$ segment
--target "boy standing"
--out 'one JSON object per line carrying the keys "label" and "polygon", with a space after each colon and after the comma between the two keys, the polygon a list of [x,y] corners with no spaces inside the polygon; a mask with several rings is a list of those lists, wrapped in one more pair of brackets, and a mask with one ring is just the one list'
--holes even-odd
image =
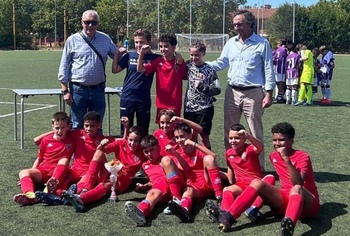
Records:
{"label": "boy standing", "polygon": [[[150,45],[151,41],[151,32],[146,29],[139,29],[134,32],[134,42],[136,51],[130,51],[126,53],[125,48],[120,48],[119,55],[115,55],[112,66],[112,73],[118,73],[126,68],[126,74],[124,79],[122,92],[120,100],[120,117],[127,116],[129,121],[130,127],[133,125],[135,113],[136,115],[137,126],[141,126],[144,130],[146,134],[148,134],[150,121],[151,99],[150,92],[153,80],[154,73],[145,74],[137,72],[137,63],[141,49],[143,45]],[[144,55],[142,65],[151,62],[160,56],[150,51]],[[123,135],[123,127],[121,127],[122,133]]]}
{"label": "boy standing", "polygon": [[299,78],[300,56],[296,51],[296,49],[294,43],[293,43],[289,50],[290,50],[286,60],[286,69],[287,67],[286,76],[286,87],[287,85],[286,92],[286,104],[290,104],[294,105],[297,101],[298,90]]}
{"label": "boy standing", "polygon": [[211,145],[209,137],[212,126],[212,120],[214,116],[214,101],[216,101],[214,96],[220,94],[221,90],[216,72],[207,64],[203,60],[206,50],[206,46],[203,44],[198,42],[191,45],[189,49],[190,55],[190,61],[187,62],[187,72],[188,82],[184,104],[184,118],[191,120],[202,126],[203,130],[200,134],[202,144],[211,150]]}
{"label": "boy standing", "polygon": [[162,34],[159,38],[159,49],[163,56],[158,58],[151,62],[143,65],[144,57],[151,49],[150,45],[143,45],[140,52],[137,64],[137,71],[141,73],[145,72],[146,76],[152,73],[156,73],[156,106],[157,110],[156,114],[156,118],[158,118],[159,111],[163,109],[172,109],[178,117],[180,115],[182,104],[182,80],[187,79],[186,74],[186,64],[182,58],[177,59],[181,57],[175,53],[177,42],[176,35]]}
{"label": "boy standing", "polygon": [[321,46],[319,50],[322,55],[321,66],[324,67],[323,78],[321,85],[322,95],[323,93],[323,98],[321,101],[322,103],[329,104],[331,103],[331,82],[333,74],[333,69],[335,68],[334,57],[333,53],[331,52],[327,46],[323,45],[324,46]]}
{"label": "boy standing", "polygon": [[316,216],[320,210],[319,197],[315,182],[313,169],[309,155],[305,152],[301,150],[297,150],[293,148],[295,130],[291,124],[285,122],[274,125],[271,130],[274,150],[270,155],[270,160],[276,171],[281,184],[281,189],[258,179],[254,180],[250,184],[227,211],[219,211],[219,227],[223,231],[230,231],[231,225],[235,223],[237,218],[253,203],[256,197],[260,196],[265,204],[269,205],[274,214],[285,215],[281,222],[281,236],[293,235],[295,225],[300,218],[312,218]]}
{"label": "boy standing", "polygon": [[13,199],[16,202],[22,205],[33,204],[38,202],[35,195],[35,184],[45,184],[53,175],[59,179],[61,175],[65,174],[66,166],[68,166],[69,161],[74,151],[75,147],[73,139],[67,135],[70,125],[70,117],[64,112],[56,112],[52,118],[52,125],[53,133],[44,137],[40,144],[37,158],[32,167],[33,168],[21,170],[19,174],[22,193],[15,195]]}

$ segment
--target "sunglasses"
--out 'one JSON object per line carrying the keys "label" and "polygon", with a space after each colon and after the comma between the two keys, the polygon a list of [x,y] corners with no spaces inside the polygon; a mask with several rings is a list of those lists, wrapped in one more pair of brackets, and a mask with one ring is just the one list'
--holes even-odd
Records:
{"label": "sunglasses", "polygon": [[96,21],[83,21],[84,24],[88,26],[91,24],[93,26],[95,26],[100,22]]}

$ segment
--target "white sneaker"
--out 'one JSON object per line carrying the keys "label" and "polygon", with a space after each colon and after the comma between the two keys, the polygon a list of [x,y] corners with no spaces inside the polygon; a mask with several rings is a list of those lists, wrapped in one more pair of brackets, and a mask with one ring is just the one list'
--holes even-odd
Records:
{"label": "white sneaker", "polygon": [[[172,213],[168,205],[163,211],[163,213],[167,215],[171,215]],[[179,206],[181,203],[181,201],[175,197],[173,197],[173,201],[177,203]]]}
{"label": "white sneaker", "polygon": [[138,225],[136,226],[143,226],[146,224],[146,220],[143,212],[139,209],[137,207],[133,202],[129,201],[127,201],[124,206],[125,210],[125,211],[130,218]]}

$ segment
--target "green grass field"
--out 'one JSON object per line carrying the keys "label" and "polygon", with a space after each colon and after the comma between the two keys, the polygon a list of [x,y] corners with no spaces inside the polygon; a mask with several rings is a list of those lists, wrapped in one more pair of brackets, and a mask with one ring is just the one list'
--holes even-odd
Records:
{"label": "green grass field", "polygon": [[[123,206],[126,200],[141,201],[145,195],[131,191],[119,196],[120,201],[115,203],[109,202],[105,199],[99,203],[88,205],[86,213],[76,213],[71,206],[47,206],[40,204],[22,207],[12,201],[13,195],[21,191],[16,184],[18,180],[18,172],[22,169],[31,167],[35,159],[37,150],[32,141],[33,137],[50,129],[50,117],[59,107],[36,110],[47,105],[57,105],[57,96],[36,96],[27,98],[25,108],[29,112],[25,113],[25,150],[19,149],[19,141],[14,141],[13,126],[13,88],[59,88],[57,74],[61,52],[55,51],[0,51],[0,69],[1,73],[0,96],[0,145],[1,149],[0,162],[0,207],[0,235],[198,235],[221,235],[215,224],[210,224],[205,215],[202,203],[194,203],[195,222],[191,224],[179,224],[176,216],[166,216],[161,212],[163,208],[156,209],[151,217],[149,227],[137,228],[125,215]],[[291,122],[296,129],[295,147],[309,151],[311,156],[322,205],[320,214],[316,219],[298,223],[295,230],[295,235],[313,236],[318,235],[348,235],[350,216],[348,216],[350,188],[349,158],[350,128],[349,120],[350,112],[349,81],[350,67],[350,57],[345,55],[336,55],[336,66],[333,84],[333,104],[329,106],[296,107],[279,104],[275,104],[264,112],[265,150],[266,154],[272,151],[270,129],[273,124],[283,121]],[[271,236],[279,234],[279,219],[255,225],[242,216],[230,234]],[[213,129],[211,138],[213,150],[218,153],[220,166],[225,168],[223,140],[223,93],[217,97]],[[112,135],[119,134],[119,96],[111,96],[112,124]],[[122,86],[124,74],[114,75],[110,74],[111,60],[107,65],[108,87]],[[226,87],[226,70],[219,73],[222,87]],[[208,54],[205,59],[210,60],[217,58],[217,54]],[[272,166],[268,162],[265,169],[272,171]],[[321,98],[319,92],[316,98]],[[268,211],[265,206],[262,211]]]}

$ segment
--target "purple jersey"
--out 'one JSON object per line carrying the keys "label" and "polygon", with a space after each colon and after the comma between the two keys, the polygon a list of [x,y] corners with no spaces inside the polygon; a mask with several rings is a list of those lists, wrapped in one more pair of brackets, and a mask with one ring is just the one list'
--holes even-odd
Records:
{"label": "purple jersey", "polygon": [[287,56],[286,61],[286,69],[287,67],[286,79],[291,79],[298,78],[299,76],[298,68],[299,64],[300,56],[298,53],[292,52]]}
{"label": "purple jersey", "polygon": [[285,72],[285,63],[287,56],[287,51],[285,47],[280,47],[276,49],[275,55],[276,67],[275,66],[276,71],[275,72],[279,74],[284,74]]}

